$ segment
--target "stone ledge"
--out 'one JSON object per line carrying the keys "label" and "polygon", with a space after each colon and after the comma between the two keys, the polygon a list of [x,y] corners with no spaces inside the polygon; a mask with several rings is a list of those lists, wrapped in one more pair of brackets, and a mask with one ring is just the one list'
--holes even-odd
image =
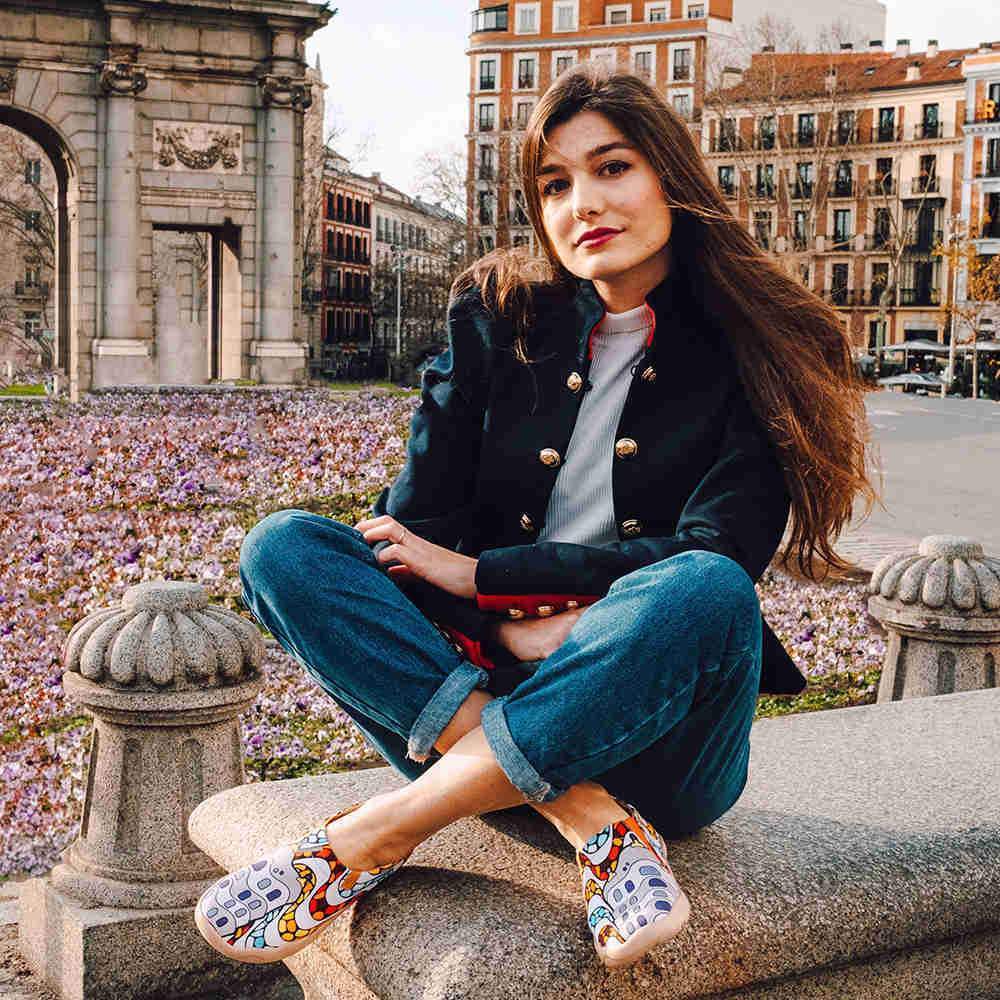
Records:
{"label": "stone ledge", "polygon": [[[693,917],[679,937],[625,972],[607,972],[594,956],[570,847],[528,808],[457,822],[420,846],[408,866],[287,964],[303,985],[307,999],[498,998],[711,998],[916,1000],[1000,997],[1000,726],[1000,690],[995,689],[758,721],[752,730],[751,779],[738,805],[709,828],[671,845],[671,864],[692,901]],[[188,825],[194,842],[228,869],[236,868],[275,845],[300,835],[335,809],[403,782],[387,767],[354,773],[246,785],[214,796],[196,808]]]}

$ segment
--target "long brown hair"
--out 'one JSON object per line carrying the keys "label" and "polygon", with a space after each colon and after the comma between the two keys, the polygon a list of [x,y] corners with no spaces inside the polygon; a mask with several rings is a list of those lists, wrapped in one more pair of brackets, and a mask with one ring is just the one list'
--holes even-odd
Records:
{"label": "long brown hair", "polygon": [[674,220],[670,241],[674,266],[683,266],[689,291],[704,313],[727,336],[749,404],[770,435],[783,468],[791,500],[791,528],[780,564],[815,581],[817,561],[840,572],[854,568],[835,554],[831,544],[850,520],[855,496],[860,493],[866,500],[865,518],[881,497],[868,479],[869,458],[874,458],[864,403],[864,385],[853,362],[849,339],[835,311],[766,256],[718,192],[687,127],[651,86],[637,76],[585,62],[560,75],[541,97],[529,120],[520,148],[520,171],[528,215],[545,257],[534,258],[520,250],[496,250],[477,261],[454,281],[452,296],[478,284],[488,308],[510,319],[514,332],[514,353],[522,363],[530,363],[526,341],[532,325],[532,286],[574,286],[574,279],[560,261],[544,228],[537,175],[550,131],[585,109],[603,114],[642,152],[658,175]]}

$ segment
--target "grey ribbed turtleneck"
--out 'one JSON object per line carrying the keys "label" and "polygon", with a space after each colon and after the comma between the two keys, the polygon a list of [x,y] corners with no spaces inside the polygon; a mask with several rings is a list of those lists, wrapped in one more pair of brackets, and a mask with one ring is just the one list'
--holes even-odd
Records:
{"label": "grey ribbed turtleneck", "polygon": [[612,478],[615,434],[632,379],[631,369],[643,354],[645,342],[652,327],[650,312],[646,304],[622,313],[606,313],[592,337],[592,359],[588,377],[592,387],[583,397],[572,435],[552,492],[538,541],[563,541],[597,545],[619,540],[613,506]]}

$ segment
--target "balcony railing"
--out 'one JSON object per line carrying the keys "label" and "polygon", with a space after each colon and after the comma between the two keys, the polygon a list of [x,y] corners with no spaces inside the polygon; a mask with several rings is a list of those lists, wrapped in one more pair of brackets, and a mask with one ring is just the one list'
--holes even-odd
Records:
{"label": "balcony railing", "polygon": [[733,198],[737,197],[737,189],[735,184],[731,183],[729,184],[720,184],[720,190],[723,195],[728,198]]}
{"label": "balcony railing", "polygon": [[799,234],[793,234],[792,241],[793,250],[800,252],[807,250],[809,246],[809,241],[806,236]]}
{"label": "balcony railing", "polygon": [[831,139],[831,144],[841,146],[857,144],[858,140],[858,128],[844,129],[837,127],[832,130]]}
{"label": "balcony railing", "polygon": [[806,148],[815,146],[816,140],[816,133],[813,129],[809,131],[801,132],[796,133],[796,145],[801,148]]}
{"label": "balcony railing", "polygon": [[794,184],[792,195],[793,200],[807,200],[813,198],[814,186],[813,182],[803,181],[799,181]]}
{"label": "balcony railing", "polygon": [[338,301],[349,302],[359,304],[371,305],[372,301],[371,293],[365,293],[362,291],[352,291],[348,293],[336,288],[332,286],[328,286],[325,290],[325,299],[328,301]]}
{"label": "balcony railing", "polygon": [[977,176],[984,178],[996,177],[1000,176],[1000,158],[996,162],[988,161],[982,171]]}
{"label": "balcony railing", "polygon": [[863,248],[866,251],[878,251],[888,249],[891,237],[889,232],[876,230],[873,234],[865,234]]}
{"label": "balcony railing", "polygon": [[902,141],[903,135],[903,131],[902,126],[880,126],[876,126],[872,129],[871,138],[871,143],[886,143]]}
{"label": "balcony railing", "polygon": [[775,148],[776,142],[776,137],[774,133],[756,133],[753,138],[753,148],[756,150],[770,150]]}
{"label": "balcony railing", "polygon": [[534,89],[535,85],[535,79],[534,74],[529,73],[527,74],[519,74],[518,79],[518,89]]}
{"label": "balcony railing", "polygon": [[768,200],[775,198],[775,187],[773,183],[759,182],[752,187],[752,198]]}
{"label": "balcony railing", "polygon": [[968,115],[966,119],[966,124],[1000,122],[1000,104],[992,113],[986,110],[978,110],[973,113]]}
{"label": "balcony railing", "polygon": [[913,136],[914,140],[943,138],[943,125],[939,122],[925,122],[917,123],[914,127]]}
{"label": "balcony railing", "polygon": [[495,176],[494,168],[492,164],[486,164],[480,163],[478,169],[478,178],[481,180],[493,180]]}
{"label": "balcony railing", "polygon": [[713,138],[710,143],[710,152],[729,152],[742,151],[744,148],[743,140],[738,136],[728,135],[726,134]]}
{"label": "balcony railing", "polygon": [[980,239],[1000,239],[1000,220],[995,220],[982,225]]}
{"label": "balcony railing", "polygon": [[852,198],[856,196],[856,187],[854,181],[835,180],[829,192],[829,197],[834,198]]}
{"label": "balcony railing", "polygon": [[35,282],[15,281],[15,296],[20,298],[43,299],[48,298],[49,288],[50,286],[48,281]]}
{"label": "balcony railing", "polygon": [[362,253],[356,254],[352,251],[342,250],[338,252],[335,250],[331,252],[329,250],[323,255],[327,259],[342,262],[346,262],[358,264],[370,264],[370,254]]}
{"label": "balcony railing", "polygon": [[480,78],[479,87],[480,90],[496,90],[496,76],[482,77]]}
{"label": "balcony railing", "polygon": [[924,231],[919,231],[909,236],[906,243],[906,250],[928,252],[943,242],[943,231],[939,230],[926,230]]}
{"label": "balcony railing", "polygon": [[890,195],[894,194],[894,180],[890,175],[882,178],[876,178],[867,182],[867,194],[871,196]]}
{"label": "balcony railing", "polygon": [[922,174],[917,177],[912,179],[910,183],[910,191],[912,195],[927,193],[935,193],[940,191],[940,181],[939,177],[933,174]]}
{"label": "balcony railing", "polygon": [[672,79],[675,81],[687,81],[691,79],[691,68],[689,64],[679,65],[675,64],[673,67],[673,72]]}
{"label": "balcony railing", "polygon": [[842,233],[835,232],[830,239],[831,246],[828,249],[835,250],[849,250],[853,249],[855,235],[851,233]]}
{"label": "balcony railing", "polygon": [[938,289],[926,288],[920,288],[916,289],[908,288],[900,288],[900,306],[936,306],[940,305],[940,292]]}

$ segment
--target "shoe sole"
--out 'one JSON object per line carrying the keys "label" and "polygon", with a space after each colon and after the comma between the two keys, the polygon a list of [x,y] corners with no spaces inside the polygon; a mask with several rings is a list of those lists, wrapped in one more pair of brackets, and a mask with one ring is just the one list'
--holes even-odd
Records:
{"label": "shoe sole", "polygon": [[252,964],[271,964],[285,960],[310,944],[341,916],[352,909],[357,900],[356,898],[341,910],[331,916],[322,924],[312,929],[308,934],[297,941],[287,943],[287,947],[276,946],[265,949],[244,949],[233,947],[219,937],[218,933],[209,920],[196,908],[194,912],[194,920],[199,930],[209,946],[224,956],[243,963]]}
{"label": "shoe sole", "polygon": [[604,950],[598,952],[600,959],[606,967],[614,969],[634,964],[653,948],[674,938],[685,927],[690,915],[690,904],[683,890],[675,902],[668,918],[656,921],[634,932],[623,945],[609,949],[605,946]]}

